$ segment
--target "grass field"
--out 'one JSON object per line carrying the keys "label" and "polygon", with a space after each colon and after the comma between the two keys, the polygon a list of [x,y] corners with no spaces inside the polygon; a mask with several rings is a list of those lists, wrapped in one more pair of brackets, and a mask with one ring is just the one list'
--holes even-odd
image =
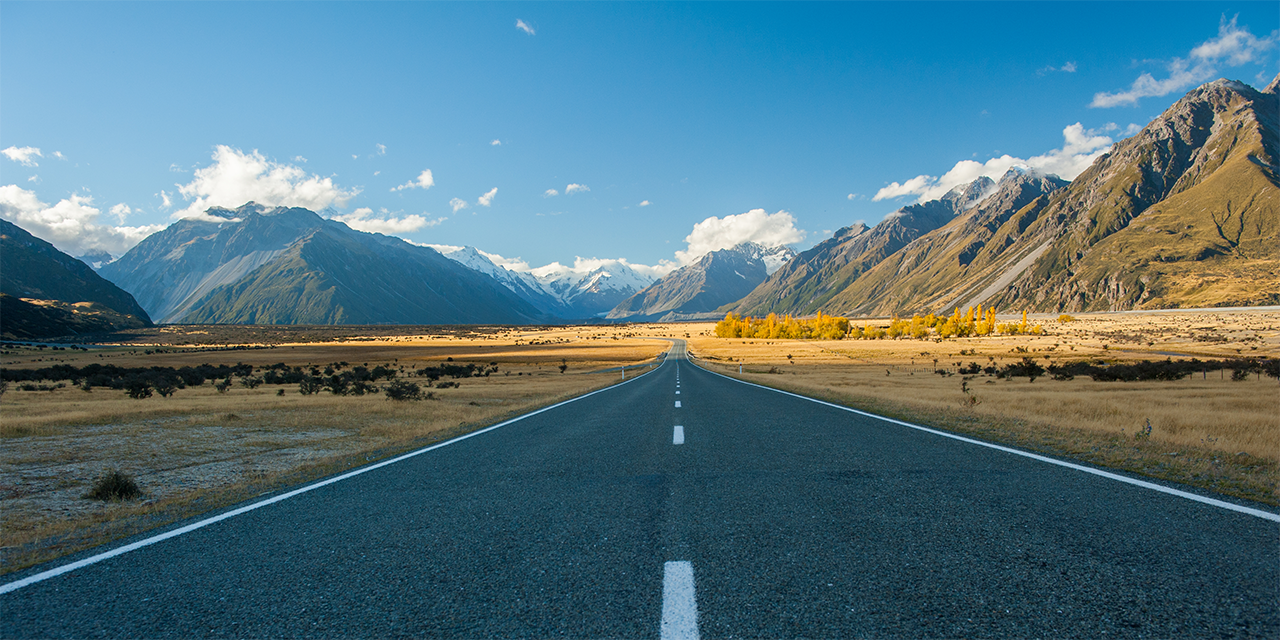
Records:
{"label": "grass field", "polygon": [[[411,369],[442,362],[496,364],[498,370],[487,377],[458,379],[458,388],[431,388],[432,400],[394,402],[380,394],[359,396],[301,395],[296,385],[264,385],[252,390],[237,384],[220,394],[211,383],[179,390],[169,398],[130,399],[123,391],[100,387],[86,393],[68,381],[51,391],[20,391],[12,386],[0,399],[0,570],[9,572],[53,557],[473,430],[515,415],[621,381],[620,367],[644,366],[666,349],[668,342],[621,337],[618,332],[555,329],[474,336],[406,336],[309,344],[278,344],[271,348],[235,351],[204,351],[153,344],[74,351],[7,348],[1,356],[6,368],[106,362],[125,367],[178,367],[205,363],[317,365],[336,363]],[[116,468],[136,478],[145,495],[138,501],[107,503],[82,498],[97,477]]]}
{"label": "grass field", "polygon": [[[702,366],[764,384],[939,428],[1274,504],[1280,503],[1280,388],[1274,378],[1252,376],[1240,382],[1218,371],[1177,381],[1109,382],[956,375],[962,364],[1005,365],[1030,356],[1041,362],[1280,357],[1280,311],[1085,314],[1066,324],[1049,317],[1030,319],[1044,324],[1045,334],[945,340],[807,341],[714,338],[713,323],[559,327],[163,327],[120,334],[88,351],[7,346],[0,351],[0,366],[9,369],[100,363],[129,367],[178,367],[205,364],[384,366],[401,371],[448,362],[497,366],[488,378],[460,378],[458,388],[430,388],[435,399],[396,403],[382,396],[300,395],[296,385],[233,386],[221,394],[210,384],[178,390],[171,398],[130,399],[123,391],[100,387],[86,393],[67,381],[51,391],[20,391],[12,385],[0,400],[0,572],[6,572],[464,433],[621,380],[620,366],[644,366],[668,347],[661,337],[685,338]],[[138,501],[108,503],[82,498],[96,478],[115,468],[134,476],[145,493]]]}
{"label": "grass field", "polygon": [[1096,382],[1085,377],[1068,380],[1009,378],[955,373],[972,362],[1003,366],[1030,356],[1045,364],[1085,360],[1115,363],[1157,359],[1280,357],[1280,313],[1274,311],[1202,312],[1085,315],[1067,323],[1040,317],[1046,335],[967,338],[952,340],[803,341],[714,338],[706,327],[690,343],[690,349],[705,367],[746,380],[940,428],[1274,504],[1280,504],[1280,382],[1259,374],[1234,382],[1229,371],[1213,371],[1176,381]]}

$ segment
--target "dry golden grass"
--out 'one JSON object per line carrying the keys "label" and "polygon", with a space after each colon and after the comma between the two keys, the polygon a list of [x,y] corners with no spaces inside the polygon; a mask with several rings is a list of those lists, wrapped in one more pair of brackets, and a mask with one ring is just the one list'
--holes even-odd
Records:
{"label": "dry golden grass", "polygon": [[[391,402],[381,395],[334,396],[326,392],[303,397],[294,385],[265,385],[252,390],[236,385],[222,395],[209,384],[179,391],[170,398],[130,399],[124,392],[99,387],[87,393],[72,385],[50,392],[10,390],[0,397],[0,569],[7,572],[86,547],[473,430],[622,380],[617,367],[646,363],[666,349],[669,343],[650,340],[584,337],[559,329],[495,340],[422,339],[291,346],[267,350],[193,353],[179,349],[149,355],[133,348],[88,351],[10,350],[7,360],[26,360],[26,367],[42,367],[62,361],[80,366],[105,359],[121,366],[179,366],[199,364],[321,364],[333,362],[414,367],[453,358],[455,362],[499,363],[499,372],[486,378],[461,378],[459,388],[429,389],[436,398],[414,402]],[[140,503],[105,503],[82,499],[94,480],[110,469],[120,469],[135,477],[146,494]]]}
{"label": "dry golden grass", "polygon": [[[1058,382],[1049,378],[1000,380],[990,376],[940,376],[934,368],[956,370],[960,363],[1007,364],[1031,355],[1045,363],[1087,359],[1118,361],[1188,357],[1280,356],[1280,312],[1256,311],[1086,315],[1065,325],[1042,317],[1047,335],[970,338],[940,342],[909,340],[803,342],[799,341],[713,338],[705,331],[690,341],[690,350],[709,368],[736,376],[740,365],[747,380],[981,437],[1208,488],[1274,504],[1280,503],[1280,390],[1275,379],[1264,377],[1235,382],[1219,371],[1174,382],[1095,382],[1086,378]],[[1152,429],[1149,437],[1135,437],[1149,419]],[[979,403],[970,407],[962,381]]]}

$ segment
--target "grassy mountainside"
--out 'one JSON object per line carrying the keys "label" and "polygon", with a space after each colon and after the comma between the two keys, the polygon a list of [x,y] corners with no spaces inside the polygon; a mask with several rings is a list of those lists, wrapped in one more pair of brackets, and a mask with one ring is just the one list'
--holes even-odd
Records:
{"label": "grassy mountainside", "polygon": [[[4,295],[3,310],[0,314],[0,332],[7,336],[26,339],[73,335],[82,333],[151,326],[151,320],[130,294],[101,277],[83,262],[64,253],[8,221],[0,220],[0,294]],[[22,302],[24,298],[34,302]]]}
{"label": "grassy mountainside", "polygon": [[1280,253],[1275,240],[1280,222],[1280,182],[1277,178],[1277,97],[1236,82],[1219,80],[1191,91],[1133,138],[1121,142],[1059,194],[1055,194],[1027,235],[1030,243],[1050,242],[1049,248],[1007,289],[991,299],[997,306],[1048,311],[1111,310],[1269,304],[1280,302],[1277,263]]}

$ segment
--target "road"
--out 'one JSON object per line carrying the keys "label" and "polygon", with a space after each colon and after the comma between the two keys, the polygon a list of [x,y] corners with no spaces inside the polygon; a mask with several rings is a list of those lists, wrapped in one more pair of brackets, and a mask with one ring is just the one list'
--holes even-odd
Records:
{"label": "road", "polygon": [[692,366],[679,342],[663,366],[628,382],[432,450],[315,488],[51,577],[41,574],[67,561],[5,577],[0,598],[0,637],[382,636],[513,637],[1179,637],[1280,635],[1280,525],[1277,521],[900,425],[727,379]]}

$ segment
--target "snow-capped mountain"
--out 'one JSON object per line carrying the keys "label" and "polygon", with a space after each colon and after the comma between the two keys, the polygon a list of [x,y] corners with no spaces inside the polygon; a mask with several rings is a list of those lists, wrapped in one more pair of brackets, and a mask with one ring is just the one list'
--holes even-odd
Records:
{"label": "snow-capped mountain", "polygon": [[672,321],[684,319],[706,319],[715,316],[716,309],[742,299],[764,281],[769,273],[776,270],[797,254],[788,247],[768,247],[752,242],[745,242],[730,248],[707,253],[696,262],[671,272],[645,289],[621,302],[608,314],[608,318],[638,321]]}
{"label": "snow-capped mountain", "polygon": [[512,270],[496,263],[485,253],[473,247],[460,247],[444,245],[428,245],[446,257],[475,271],[489,275],[535,307],[547,314],[566,319],[583,319],[603,316],[619,303],[652,283],[654,278],[644,275],[620,260],[603,260],[579,261],[573,267],[554,263],[525,272]]}

